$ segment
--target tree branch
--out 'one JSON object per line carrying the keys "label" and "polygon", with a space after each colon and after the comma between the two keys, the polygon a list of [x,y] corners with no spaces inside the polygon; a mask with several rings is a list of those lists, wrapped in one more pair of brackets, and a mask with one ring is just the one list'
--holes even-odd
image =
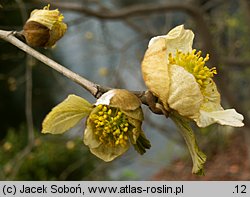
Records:
{"label": "tree branch", "polygon": [[234,68],[239,68],[239,66],[242,68],[247,69],[250,65],[250,61],[249,59],[245,59],[234,57],[225,57],[221,59],[222,63],[233,68],[236,67]]}
{"label": "tree branch", "polygon": [[122,8],[112,12],[103,10],[98,11],[90,9],[82,4],[74,2],[63,2],[59,1],[55,2],[55,1],[52,2],[48,0],[34,0],[34,2],[44,3],[48,3],[60,9],[63,9],[82,13],[88,16],[90,16],[102,19],[106,19],[119,20],[132,17],[150,14],[162,12],[173,11],[179,10],[182,11],[189,13],[196,13],[197,11],[196,7],[192,6],[192,5],[176,3],[166,4],[139,4]]}
{"label": "tree branch", "polygon": [[0,30],[0,38],[14,45],[28,54],[34,57],[48,66],[57,71],[81,86],[91,93],[94,97],[99,98],[102,94],[110,89],[111,88],[104,87],[94,83],[79,75],[66,68],[42,54],[27,45],[15,37],[16,32]]}

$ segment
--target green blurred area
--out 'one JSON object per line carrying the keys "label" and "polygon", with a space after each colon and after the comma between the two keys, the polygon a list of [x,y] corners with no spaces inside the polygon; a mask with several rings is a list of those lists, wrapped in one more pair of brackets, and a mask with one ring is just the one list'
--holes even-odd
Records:
{"label": "green blurred area", "polygon": [[[95,167],[97,160],[94,156],[90,155],[89,151],[83,147],[82,140],[78,139],[70,140],[62,136],[41,136],[39,133],[34,140],[34,148],[31,150],[24,149],[27,143],[26,127],[22,126],[19,130],[9,129],[5,138],[1,143],[0,155],[1,155],[0,161],[1,165],[0,169],[2,178],[13,180],[28,180],[26,181],[37,180],[91,180],[91,173]],[[104,171],[100,176],[100,177],[105,175]]]}

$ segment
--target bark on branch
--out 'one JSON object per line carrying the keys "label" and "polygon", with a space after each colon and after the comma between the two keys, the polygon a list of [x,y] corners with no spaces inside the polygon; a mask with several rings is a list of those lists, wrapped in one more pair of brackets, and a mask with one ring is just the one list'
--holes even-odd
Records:
{"label": "bark on branch", "polygon": [[103,87],[90,81],[87,79],[77,74],[63,66],[49,58],[30,47],[15,37],[15,32],[11,31],[8,31],[0,30],[0,38],[12,44],[25,52],[30,55],[34,57],[48,66],[57,71],[65,76],[78,84],[84,88],[97,98],[103,93],[107,91],[110,88]]}

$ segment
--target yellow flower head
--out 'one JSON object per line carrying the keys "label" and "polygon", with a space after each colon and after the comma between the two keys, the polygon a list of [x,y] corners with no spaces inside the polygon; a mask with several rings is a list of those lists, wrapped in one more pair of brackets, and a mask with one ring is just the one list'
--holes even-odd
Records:
{"label": "yellow flower head", "polygon": [[64,16],[57,10],[59,9],[51,10],[49,9],[51,5],[47,5],[49,6],[46,6],[42,9],[36,9],[31,12],[30,18],[29,18],[24,26],[24,35],[28,44],[32,46],[39,47],[50,47],[54,46],[57,41],[63,36],[67,29],[67,25],[63,22]]}
{"label": "yellow flower head", "polygon": [[134,95],[126,90],[122,90],[116,89],[117,90],[112,90],[104,94],[99,98],[95,104],[95,107],[89,116],[87,120],[87,125],[84,134],[84,142],[90,149],[90,151],[98,157],[105,161],[110,161],[119,156],[128,150],[131,143],[140,154],[145,153],[145,149],[150,147],[150,143],[145,137],[141,129],[141,125],[143,117],[140,100]]}
{"label": "yellow flower head", "polygon": [[201,51],[197,52],[192,47],[194,35],[191,30],[184,29],[184,25],[180,25],[171,30],[167,35],[154,37],[150,41],[142,63],[142,70],[144,81],[149,89],[162,103],[165,109],[169,111],[176,111],[181,115],[195,121],[199,127],[205,127],[211,124],[216,123],[238,127],[243,126],[243,116],[232,109],[224,110],[220,104],[220,95],[212,78],[217,73],[215,67],[210,69],[205,63],[210,59],[208,54],[204,57],[201,56]]}

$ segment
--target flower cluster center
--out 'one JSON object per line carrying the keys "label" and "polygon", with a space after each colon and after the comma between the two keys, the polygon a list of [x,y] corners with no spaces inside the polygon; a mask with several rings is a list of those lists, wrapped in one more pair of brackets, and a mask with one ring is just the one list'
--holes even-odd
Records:
{"label": "flower cluster center", "polygon": [[96,136],[101,142],[111,146],[116,146],[120,145],[122,146],[126,146],[128,142],[128,133],[129,127],[130,125],[126,116],[126,115],[117,108],[112,107],[104,105],[98,105],[97,108],[99,109],[96,113],[91,115],[90,118],[93,122],[95,126],[95,132],[94,130]]}
{"label": "flower cluster center", "polygon": [[195,48],[191,53],[183,53],[179,51],[178,50],[175,56],[173,56],[170,52],[168,59],[170,64],[175,64],[181,66],[186,70],[192,74],[195,78],[197,82],[203,90],[209,83],[209,79],[213,77],[217,72],[215,67],[214,67],[210,69],[204,64],[209,60],[209,54],[207,54],[205,58],[201,57],[201,51],[196,52]]}

